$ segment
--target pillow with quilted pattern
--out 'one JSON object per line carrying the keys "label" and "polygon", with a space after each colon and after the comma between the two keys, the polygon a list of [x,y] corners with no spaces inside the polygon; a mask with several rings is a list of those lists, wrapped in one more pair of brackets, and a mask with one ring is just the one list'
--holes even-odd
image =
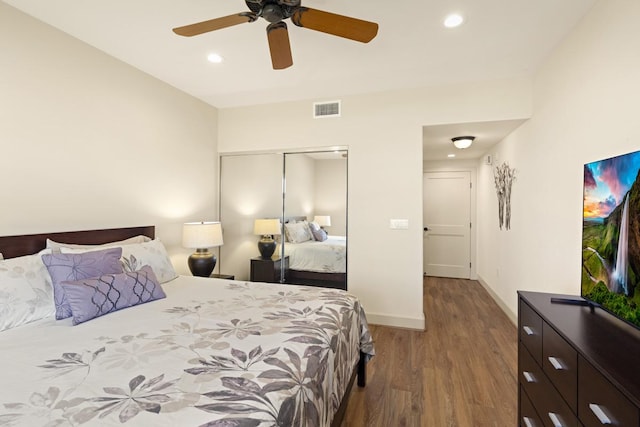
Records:
{"label": "pillow with quilted pattern", "polygon": [[166,296],[151,267],[145,266],[138,271],[104,275],[100,277],[73,281],[65,281],[61,283],[72,311],[73,324],[76,325],[112,312],[166,297]]}
{"label": "pillow with quilted pattern", "polygon": [[320,227],[316,222],[309,222],[309,227],[313,236],[314,240],[322,242],[323,241],[327,240],[328,236],[325,230]]}
{"label": "pillow with quilted pattern", "polygon": [[120,262],[120,258],[122,254],[122,248],[112,248],[103,250],[78,253],[54,253],[42,255],[42,260],[50,274],[53,285],[53,291],[56,310],[56,319],[60,320],[71,316],[72,312],[61,283],[64,281],[72,281],[97,277],[107,274],[118,274],[124,272]]}

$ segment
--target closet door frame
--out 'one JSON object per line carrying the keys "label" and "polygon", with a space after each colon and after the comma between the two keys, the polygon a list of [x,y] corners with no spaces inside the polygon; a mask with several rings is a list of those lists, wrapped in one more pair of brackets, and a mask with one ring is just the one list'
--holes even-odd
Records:
{"label": "closet door frame", "polygon": [[[280,186],[280,193],[281,205],[279,215],[281,226],[280,244],[278,250],[280,254],[281,269],[285,272],[285,254],[284,221],[288,218],[288,214],[286,204],[287,200],[286,193],[287,171],[287,156],[307,154],[305,155],[317,155],[335,153],[344,153],[346,157],[345,168],[345,185],[344,234],[348,237],[348,163],[348,147],[344,146],[333,146],[304,149],[278,150],[257,151],[249,152],[237,152],[219,153],[218,158],[218,168],[219,172],[218,189],[218,206],[219,216],[224,232],[226,219],[224,213],[226,207],[222,205],[225,199],[225,183],[223,178],[224,170],[224,158],[229,157],[241,157],[263,155],[280,155],[282,159],[281,163]],[[221,272],[224,268],[225,262],[224,245],[220,249],[220,254],[218,264]],[[283,274],[281,279],[281,283],[287,281]],[[227,274],[233,274],[236,272],[224,272]],[[276,216],[267,214],[268,218]],[[245,261],[248,265],[250,258]],[[227,243],[227,239],[225,235],[225,244]],[[310,221],[314,218],[308,218]]]}

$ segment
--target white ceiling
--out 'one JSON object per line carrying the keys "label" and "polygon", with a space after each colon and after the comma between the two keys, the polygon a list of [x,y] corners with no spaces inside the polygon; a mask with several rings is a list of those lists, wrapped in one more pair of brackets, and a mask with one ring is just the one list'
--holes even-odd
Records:
{"label": "white ceiling", "polygon": [[[476,159],[488,152],[492,147],[503,139],[527,120],[504,120],[502,121],[493,121],[469,123],[459,123],[442,125],[426,126],[423,127],[423,160],[428,161],[439,161],[448,159],[448,154],[455,154],[455,160],[459,160]],[[475,139],[471,147],[464,149],[458,149],[454,147],[451,139],[457,136],[474,136]]]}
{"label": "white ceiling", "polygon": [[[248,10],[243,0],[3,0],[11,5],[214,106],[221,108],[304,99],[334,99],[344,95],[459,82],[530,76],[550,51],[570,30],[589,9],[596,0],[416,0],[387,1],[371,0],[302,0],[305,6],[376,22],[380,27],[377,37],[367,45],[288,24],[294,65],[286,70],[274,71],[271,66],[265,30],[267,23],[263,19],[190,38],[176,36],[171,28]],[[466,23],[458,29],[444,29],[442,19],[455,10],[466,17]],[[206,61],[207,54],[214,51],[226,58],[222,64],[211,64]]]}

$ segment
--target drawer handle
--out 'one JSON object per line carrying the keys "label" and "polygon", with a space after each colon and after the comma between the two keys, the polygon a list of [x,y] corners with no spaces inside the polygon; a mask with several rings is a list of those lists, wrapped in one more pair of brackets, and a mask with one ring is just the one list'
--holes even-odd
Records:
{"label": "drawer handle", "polygon": [[598,419],[603,425],[611,425],[612,423],[611,419],[608,417],[604,411],[599,405],[591,403],[589,406],[590,409]]}
{"label": "drawer handle", "polygon": [[563,423],[561,422],[560,418],[557,414],[550,412],[549,411],[548,415],[552,422],[554,426],[555,427],[565,427]]}
{"label": "drawer handle", "polygon": [[525,426],[526,427],[535,427],[535,423],[529,418],[527,417],[523,417],[523,422]]}
{"label": "drawer handle", "polygon": [[535,335],[535,332],[531,327],[527,326],[523,326],[522,328],[527,335],[532,336],[530,335]]}
{"label": "drawer handle", "polygon": [[536,381],[536,380],[533,374],[529,372],[525,371],[523,371],[523,375],[527,382],[530,383],[535,383]]}
{"label": "drawer handle", "polygon": [[550,356],[548,359],[552,366],[557,370],[564,370],[565,368],[561,361],[559,359]]}

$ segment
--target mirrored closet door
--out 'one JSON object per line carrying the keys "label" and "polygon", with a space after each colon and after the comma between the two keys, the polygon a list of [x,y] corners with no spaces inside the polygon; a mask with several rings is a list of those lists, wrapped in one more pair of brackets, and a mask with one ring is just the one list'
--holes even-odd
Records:
{"label": "mirrored closet door", "polygon": [[234,276],[238,280],[291,283],[347,289],[347,150],[334,151],[294,152],[258,154],[224,155],[220,157],[220,217],[224,232],[224,244],[220,249],[220,272]]}

